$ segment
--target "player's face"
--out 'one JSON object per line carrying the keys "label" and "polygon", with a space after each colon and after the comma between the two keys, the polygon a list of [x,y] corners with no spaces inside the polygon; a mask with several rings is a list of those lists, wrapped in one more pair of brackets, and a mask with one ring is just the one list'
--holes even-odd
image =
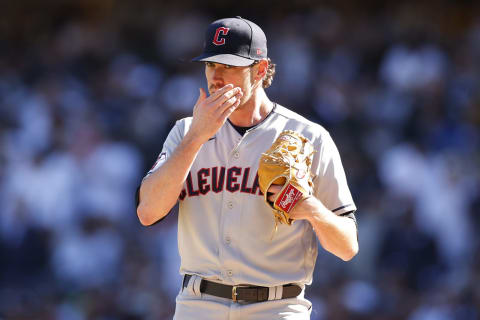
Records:
{"label": "player's face", "polygon": [[205,62],[205,73],[210,95],[214,93],[217,90],[228,84],[232,84],[236,87],[241,87],[243,94],[241,101],[240,106],[244,104],[251,97],[253,86],[252,68],[250,66],[242,67],[231,66],[219,63]]}

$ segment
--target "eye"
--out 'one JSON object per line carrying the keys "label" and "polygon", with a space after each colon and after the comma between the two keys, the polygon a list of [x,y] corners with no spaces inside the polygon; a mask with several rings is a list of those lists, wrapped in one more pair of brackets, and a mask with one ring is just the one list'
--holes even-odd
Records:
{"label": "eye", "polygon": [[230,65],[224,65],[225,69],[230,69],[234,67]]}
{"label": "eye", "polygon": [[214,63],[210,62],[205,62],[205,65],[208,67],[213,67],[214,65]]}

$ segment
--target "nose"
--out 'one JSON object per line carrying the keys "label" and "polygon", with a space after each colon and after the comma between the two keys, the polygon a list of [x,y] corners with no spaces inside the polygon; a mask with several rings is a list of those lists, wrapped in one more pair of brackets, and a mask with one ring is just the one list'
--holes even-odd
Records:
{"label": "nose", "polygon": [[215,67],[212,71],[211,83],[215,86],[215,87],[220,88],[224,86],[223,71],[221,68]]}
{"label": "nose", "polygon": [[213,71],[213,75],[212,79],[215,80],[219,80],[223,79],[223,70],[221,68],[217,67],[215,67]]}

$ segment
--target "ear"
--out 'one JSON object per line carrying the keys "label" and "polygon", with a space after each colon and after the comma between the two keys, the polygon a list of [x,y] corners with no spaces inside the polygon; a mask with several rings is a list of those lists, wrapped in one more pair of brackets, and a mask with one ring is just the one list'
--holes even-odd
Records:
{"label": "ear", "polygon": [[268,66],[268,61],[265,59],[261,59],[258,64],[255,66],[257,71],[256,75],[255,80],[260,80],[264,78],[267,72]]}

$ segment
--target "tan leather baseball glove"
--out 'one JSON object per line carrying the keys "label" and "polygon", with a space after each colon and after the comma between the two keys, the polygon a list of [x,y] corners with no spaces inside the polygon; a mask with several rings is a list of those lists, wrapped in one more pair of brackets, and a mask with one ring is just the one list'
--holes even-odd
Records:
{"label": "tan leather baseball glove", "polygon": [[[260,189],[264,194],[265,201],[272,207],[276,223],[282,223],[291,225],[293,221],[290,217],[290,213],[298,202],[312,194],[313,188],[311,169],[312,160],[314,151],[313,146],[307,138],[296,132],[291,130],[287,130],[282,132],[269,149],[261,155],[258,172]],[[283,185],[281,191],[277,194],[273,203],[269,201],[267,191],[272,184]]]}

